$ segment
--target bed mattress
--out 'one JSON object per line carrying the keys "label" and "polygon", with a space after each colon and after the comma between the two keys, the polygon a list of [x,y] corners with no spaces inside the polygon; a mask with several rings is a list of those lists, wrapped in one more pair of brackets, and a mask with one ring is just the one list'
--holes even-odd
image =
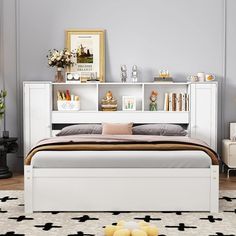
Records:
{"label": "bed mattress", "polygon": [[211,165],[211,158],[203,151],[184,151],[179,151],[39,151],[33,156],[31,164],[32,164],[33,168],[209,168]]}

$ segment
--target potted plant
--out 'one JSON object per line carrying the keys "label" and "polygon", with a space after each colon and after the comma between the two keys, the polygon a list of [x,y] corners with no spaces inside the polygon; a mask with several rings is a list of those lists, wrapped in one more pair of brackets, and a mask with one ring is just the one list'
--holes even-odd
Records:
{"label": "potted plant", "polygon": [[72,60],[72,57],[74,57],[74,53],[70,52],[68,49],[64,49],[60,51],[56,49],[52,49],[54,50],[49,50],[49,52],[47,56],[48,61],[48,65],[51,67],[55,67],[57,68],[57,72],[55,76],[55,82],[64,82],[64,78],[62,74],[63,67],[64,68],[69,67],[74,64]]}
{"label": "potted plant", "polygon": [[[0,119],[1,121],[4,116],[5,114],[5,98],[7,94],[8,93],[4,90],[1,90],[0,95]],[[5,121],[4,119],[4,126],[3,135],[1,136],[6,137],[10,136],[9,135],[9,133],[7,130],[6,132]]]}

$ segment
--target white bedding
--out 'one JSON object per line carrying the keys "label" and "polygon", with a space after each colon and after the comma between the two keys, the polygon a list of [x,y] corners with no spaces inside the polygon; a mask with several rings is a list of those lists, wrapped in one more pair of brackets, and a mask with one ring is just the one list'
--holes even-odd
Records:
{"label": "white bedding", "polygon": [[201,151],[40,151],[35,154],[32,159],[32,164],[33,168],[209,168],[211,164],[211,159],[205,152]]}

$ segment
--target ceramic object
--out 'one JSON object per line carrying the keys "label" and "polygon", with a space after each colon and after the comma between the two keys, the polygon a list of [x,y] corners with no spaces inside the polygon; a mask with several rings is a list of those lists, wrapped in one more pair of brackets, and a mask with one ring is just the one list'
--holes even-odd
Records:
{"label": "ceramic object", "polygon": [[206,82],[207,81],[211,81],[215,80],[215,76],[211,74],[206,74],[205,77]]}
{"label": "ceramic object", "polygon": [[198,72],[200,73],[197,73],[199,83],[200,82],[204,82],[205,80],[205,73],[203,72]]}
{"label": "ceramic object", "polygon": [[57,83],[61,83],[65,82],[64,79],[63,73],[62,72],[62,68],[61,67],[57,67],[57,69],[55,77],[55,82]]}

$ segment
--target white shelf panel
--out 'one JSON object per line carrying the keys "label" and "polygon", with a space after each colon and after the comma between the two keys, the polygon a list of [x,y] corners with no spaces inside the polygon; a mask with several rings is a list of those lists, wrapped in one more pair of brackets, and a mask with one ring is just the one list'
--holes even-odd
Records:
{"label": "white shelf panel", "polygon": [[145,85],[143,86],[148,85],[168,85],[175,86],[178,85],[176,86],[181,85],[188,85],[191,83],[189,82],[148,82],[146,83],[142,83]]}
{"label": "white shelf panel", "polygon": [[53,82],[52,85],[56,86],[61,85],[66,86],[64,85],[73,86],[87,86],[92,85],[97,86],[98,83],[80,83],[76,82],[66,83],[67,82],[59,83]]}
{"label": "white shelf panel", "polygon": [[110,85],[145,85],[143,86],[148,85],[173,85],[171,86],[180,85],[188,85],[191,83],[189,82],[139,82],[135,83],[129,82],[121,83],[123,82],[108,82],[104,83],[98,83],[99,86]]}
{"label": "white shelf panel", "polygon": [[53,85],[85,85],[97,85],[101,86],[112,85],[155,85],[153,84],[161,85],[188,85],[192,83],[188,82],[139,82],[135,83],[129,82],[124,83],[120,82],[113,82],[97,83],[79,83],[75,82],[71,83],[65,83],[67,82],[60,83],[52,82]]}
{"label": "white shelf panel", "polygon": [[81,123],[92,123],[113,122],[122,123],[122,122],[145,123],[166,123],[185,124],[189,124],[189,112],[169,112],[161,111],[153,112],[147,111],[143,112],[143,111],[126,112],[122,111],[106,112],[101,112],[103,111],[98,112],[94,111],[88,112],[86,111],[70,112],[52,111],[52,124],[61,124],[66,123],[70,124]]}

